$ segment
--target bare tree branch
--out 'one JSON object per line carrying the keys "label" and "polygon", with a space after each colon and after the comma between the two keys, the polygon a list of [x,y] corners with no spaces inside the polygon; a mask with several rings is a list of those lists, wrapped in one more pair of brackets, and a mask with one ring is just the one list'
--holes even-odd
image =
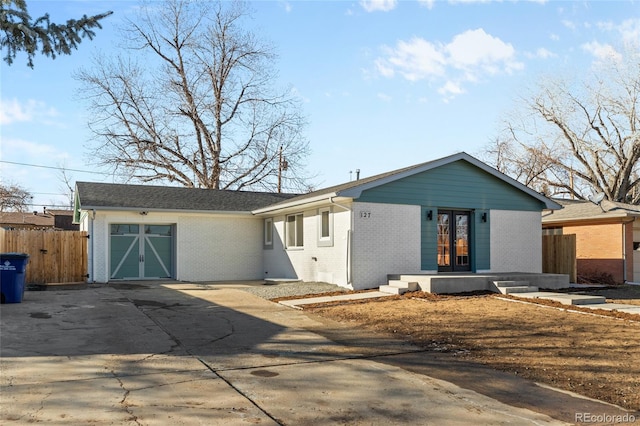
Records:
{"label": "bare tree branch", "polygon": [[249,11],[244,3],[206,2],[182,0],[168,0],[160,7],[144,7],[138,19],[129,23],[125,32],[128,50],[116,58],[97,58],[92,70],[83,70],[76,76],[83,84],[83,94],[89,101],[93,118],[90,124],[96,143],[92,148],[92,155],[99,164],[123,171],[133,179],[145,182],[170,182],[189,187],[276,190],[279,151],[282,146],[290,166],[285,177],[290,187],[298,191],[306,188],[305,181],[309,178],[304,171],[304,162],[310,148],[302,133],[307,123],[301,112],[301,103],[291,90],[278,90],[273,65],[276,59],[271,47],[241,26]]}
{"label": "bare tree branch", "polygon": [[638,107],[640,100],[640,52],[637,48],[626,46],[623,62],[608,62],[606,67],[594,68],[593,75],[575,84],[574,80],[549,77],[543,80],[531,95],[523,97],[523,103],[512,116],[506,118],[504,129],[501,135],[485,147],[481,156],[501,171],[536,190],[551,196],[569,196],[573,198],[584,199],[596,192],[603,192],[608,200],[640,204],[640,141]]}

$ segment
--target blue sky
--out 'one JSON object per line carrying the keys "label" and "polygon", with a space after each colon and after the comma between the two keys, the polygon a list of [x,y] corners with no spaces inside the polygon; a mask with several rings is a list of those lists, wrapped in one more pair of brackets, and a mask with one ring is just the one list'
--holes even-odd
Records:
{"label": "blue sky", "polygon": [[[467,0],[405,1],[383,0],[377,1],[253,1],[253,30],[274,44],[278,52],[279,83],[292,87],[304,101],[304,112],[310,121],[306,132],[312,151],[307,163],[318,187],[346,182],[358,168],[363,177],[430,160],[462,151],[475,155],[498,133],[500,122],[513,107],[517,98],[546,73],[587,74],[593,63],[617,48],[622,40],[640,40],[640,2],[628,1],[511,1]],[[118,48],[117,26],[137,8],[137,1],[27,1],[32,18],[49,11],[54,22],[114,10],[93,41],[84,40],[74,54],[54,59],[36,57],[33,71],[26,66],[26,56],[18,56],[12,66],[0,64],[0,178],[3,183],[17,183],[33,193],[34,210],[46,205],[65,202],[61,173],[54,168],[65,167],[70,180],[113,182],[115,177],[105,175],[90,161],[86,109],[73,73],[88,64],[95,51],[108,52]]]}

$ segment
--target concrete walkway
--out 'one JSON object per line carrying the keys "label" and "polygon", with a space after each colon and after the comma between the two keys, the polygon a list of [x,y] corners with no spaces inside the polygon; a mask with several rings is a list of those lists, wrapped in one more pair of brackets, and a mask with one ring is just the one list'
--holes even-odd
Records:
{"label": "concrete walkway", "polygon": [[303,309],[299,306],[340,301],[351,301],[392,296],[392,294],[376,291],[371,292],[353,293],[349,294],[328,296],[311,297],[298,299],[285,300],[278,302],[282,305],[298,309]]}
{"label": "concrete walkway", "polygon": [[5,424],[49,423],[60,424],[188,425],[193,424],[220,425],[260,424],[264,425],[491,424],[573,424],[576,413],[625,414],[620,408],[542,387],[508,374],[457,361],[454,357],[429,352],[390,337],[357,330],[261,299],[241,290],[241,284],[225,285],[122,283],[111,286],[90,286],[87,290],[27,292],[23,303],[3,305],[0,310],[0,392],[0,423]]}
{"label": "concrete walkway", "polygon": [[571,305],[594,309],[600,309],[635,314],[640,315],[640,306],[627,304],[613,303],[607,303],[605,298],[601,296],[589,295],[584,295],[572,293],[538,292],[524,292],[522,293],[510,293],[509,295],[521,298],[532,299],[539,299],[556,301],[565,305]]}

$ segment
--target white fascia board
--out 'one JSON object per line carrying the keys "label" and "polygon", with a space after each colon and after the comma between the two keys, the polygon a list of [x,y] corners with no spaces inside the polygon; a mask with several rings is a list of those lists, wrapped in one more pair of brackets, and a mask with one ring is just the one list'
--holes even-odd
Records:
{"label": "white fascia board", "polygon": [[313,197],[305,198],[300,199],[289,202],[280,203],[276,205],[269,206],[254,210],[255,211],[250,212],[255,215],[261,215],[284,211],[284,210],[291,209],[299,208],[303,206],[307,207],[309,204],[320,203],[329,203],[331,199],[336,197],[337,193],[333,192],[319,195]]}
{"label": "white fascia board", "polygon": [[123,212],[141,212],[141,211],[157,213],[170,213],[193,214],[213,214],[218,215],[241,216],[252,216],[252,213],[248,211],[232,211],[210,210],[196,210],[174,209],[167,209],[147,208],[137,207],[133,208],[127,207],[115,207],[93,206],[83,206],[79,209],[82,211],[90,211],[94,210],[97,212],[103,211],[114,212],[118,211]]}
{"label": "white fascia board", "polygon": [[578,218],[566,217],[554,217],[553,214],[542,217],[542,224],[559,224],[568,223],[593,222],[611,222],[617,220],[631,218],[635,219],[640,217],[640,214],[626,213],[604,213],[601,215],[597,215],[583,216]]}

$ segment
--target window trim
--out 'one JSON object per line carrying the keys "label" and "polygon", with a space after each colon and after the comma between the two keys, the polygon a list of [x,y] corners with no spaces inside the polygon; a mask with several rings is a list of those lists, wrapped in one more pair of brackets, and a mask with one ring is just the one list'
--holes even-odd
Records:
{"label": "window trim", "polygon": [[265,218],[263,222],[263,245],[265,249],[269,249],[273,248],[273,236],[274,232],[273,225],[273,218]]}
{"label": "window trim", "polygon": [[[333,213],[331,207],[326,207],[324,208],[319,208],[317,212],[317,243],[318,247],[329,247],[333,246]],[[327,216],[328,222],[328,236],[322,236],[323,228],[323,216],[326,212]]]}
{"label": "window trim", "polygon": [[[304,248],[304,213],[303,212],[291,214],[285,216],[285,248],[288,249],[298,250]],[[293,224],[295,245],[289,245],[290,233],[290,222],[289,218],[294,217]],[[299,234],[299,230],[301,233]]]}

